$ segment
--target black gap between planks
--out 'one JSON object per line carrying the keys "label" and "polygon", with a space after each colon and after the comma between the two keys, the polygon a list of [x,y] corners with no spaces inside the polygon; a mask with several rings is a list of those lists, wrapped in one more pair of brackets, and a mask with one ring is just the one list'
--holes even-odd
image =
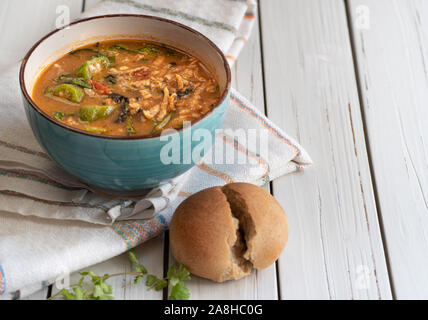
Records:
{"label": "black gap between planks", "polygon": [[[47,292],[46,299],[48,299],[52,296],[53,284],[52,284],[47,287]],[[82,0],[81,11],[82,14],[85,10],[86,4],[86,0]]]}
{"label": "black gap between planks", "polygon": [[[263,33],[261,19],[261,7],[260,2],[261,1],[257,0],[258,17],[257,21],[259,28],[260,52],[261,50],[261,65],[263,89],[264,112],[267,117],[269,116],[268,113],[266,94],[265,78],[264,57]],[[279,259],[275,263],[275,267],[277,286],[277,296],[278,300],[282,300],[280,286],[280,280],[279,267],[278,263]],[[274,196],[274,190],[272,181],[268,183],[270,193]]]}
{"label": "black gap between planks", "polygon": [[361,78],[360,75],[355,43],[355,35],[352,23],[352,16],[351,12],[352,6],[349,0],[344,0],[345,14],[347,21],[350,45],[352,53],[353,64],[358,96],[362,122],[367,155],[368,155],[368,160],[374,196],[378,221],[385,257],[391,293],[393,300],[396,300],[396,295],[395,288],[392,276],[389,256],[382,217],[377,188],[376,178],[374,173],[372,157],[368,132],[364,108],[364,100],[362,94]]}

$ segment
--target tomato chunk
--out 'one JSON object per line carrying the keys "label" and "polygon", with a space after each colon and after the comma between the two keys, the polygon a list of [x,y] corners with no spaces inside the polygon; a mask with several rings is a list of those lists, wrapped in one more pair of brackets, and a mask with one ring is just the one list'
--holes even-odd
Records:
{"label": "tomato chunk", "polygon": [[91,83],[95,91],[99,94],[111,94],[112,92],[108,87],[97,81],[91,80]]}
{"label": "tomato chunk", "polygon": [[146,70],[140,69],[142,70],[138,70],[132,73],[132,76],[137,80],[141,80],[149,78],[150,74],[150,70]]}

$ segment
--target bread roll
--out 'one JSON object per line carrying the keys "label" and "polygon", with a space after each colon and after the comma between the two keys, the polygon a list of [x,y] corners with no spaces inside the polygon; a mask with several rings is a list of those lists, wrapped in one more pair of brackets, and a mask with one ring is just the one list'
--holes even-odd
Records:
{"label": "bread roll", "polygon": [[220,187],[214,187],[203,190],[189,197],[177,208],[170,225],[170,248],[175,259],[189,269],[190,272],[198,276],[220,282],[232,279],[239,279],[251,273],[252,268],[261,269],[268,267],[277,259],[285,247],[288,237],[288,224],[284,211],[276,200],[265,190],[255,185],[244,183],[233,183]]}

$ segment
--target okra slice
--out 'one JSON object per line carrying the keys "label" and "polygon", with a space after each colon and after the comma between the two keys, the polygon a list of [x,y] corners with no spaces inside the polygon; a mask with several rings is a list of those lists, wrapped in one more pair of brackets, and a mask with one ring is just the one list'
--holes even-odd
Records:
{"label": "okra slice", "polygon": [[57,86],[56,86],[53,92],[53,95],[59,97],[64,98],[72,102],[79,103],[82,99],[84,95],[84,90],[80,87],[75,85],[69,84],[61,84]]}
{"label": "okra slice", "polygon": [[100,134],[103,134],[107,132],[107,129],[103,128],[86,127],[84,130],[88,132]]}
{"label": "okra slice", "polygon": [[96,56],[85,62],[78,68],[77,72],[77,76],[85,79],[89,79],[91,78],[93,74],[100,72],[103,68],[108,68],[110,65],[110,60],[105,56]]}
{"label": "okra slice", "polygon": [[74,113],[67,113],[56,111],[55,112],[54,110],[53,115],[57,120],[62,121],[64,117],[70,116],[74,116]]}
{"label": "okra slice", "polygon": [[126,121],[127,129],[127,133],[128,137],[129,135],[133,135],[137,133],[133,125],[133,119],[132,115],[128,115]]}
{"label": "okra slice", "polygon": [[153,128],[153,133],[161,131],[169,122],[174,114],[174,112],[171,112],[159,123]]}
{"label": "okra slice", "polygon": [[72,84],[85,88],[92,89],[92,85],[86,80],[81,78],[73,78],[71,81]]}
{"label": "okra slice", "polygon": [[106,118],[107,117],[114,111],[115,107],[116,106],[106,105],[92,105],[88,106],[84,106],[80,108],[80,112],[79,115],[81,120],[89,122],[97,120]]}

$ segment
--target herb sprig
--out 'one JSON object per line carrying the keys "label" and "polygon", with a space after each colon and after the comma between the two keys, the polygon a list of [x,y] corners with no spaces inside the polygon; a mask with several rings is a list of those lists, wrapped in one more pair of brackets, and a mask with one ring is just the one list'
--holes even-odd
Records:
{"label": "herb sprig", "polygon": [[184,281],[190,280],[190,273],[182,264],[175,264],[170,267],[165,278],[159,278],[155,275],[149,274],[147,270],[140,262],[134,249],[129,251],[129,259],[132,265],[132,272],[98,275],[92,271],[80,272],[81,277],[78,282],[69,286],[59,291],[48,299],[50,300],[61,295],[64,300],[114,300],[113,289],[111,285],[107,283],[107,280],[114,277],[125,275],[135,276],[134,283],[137,284],[145,277],[145,284],[148,290],[153,289],[159,291],[169,286],[170,288],[169,300],[187,300],[190,296],[190,292]]}

